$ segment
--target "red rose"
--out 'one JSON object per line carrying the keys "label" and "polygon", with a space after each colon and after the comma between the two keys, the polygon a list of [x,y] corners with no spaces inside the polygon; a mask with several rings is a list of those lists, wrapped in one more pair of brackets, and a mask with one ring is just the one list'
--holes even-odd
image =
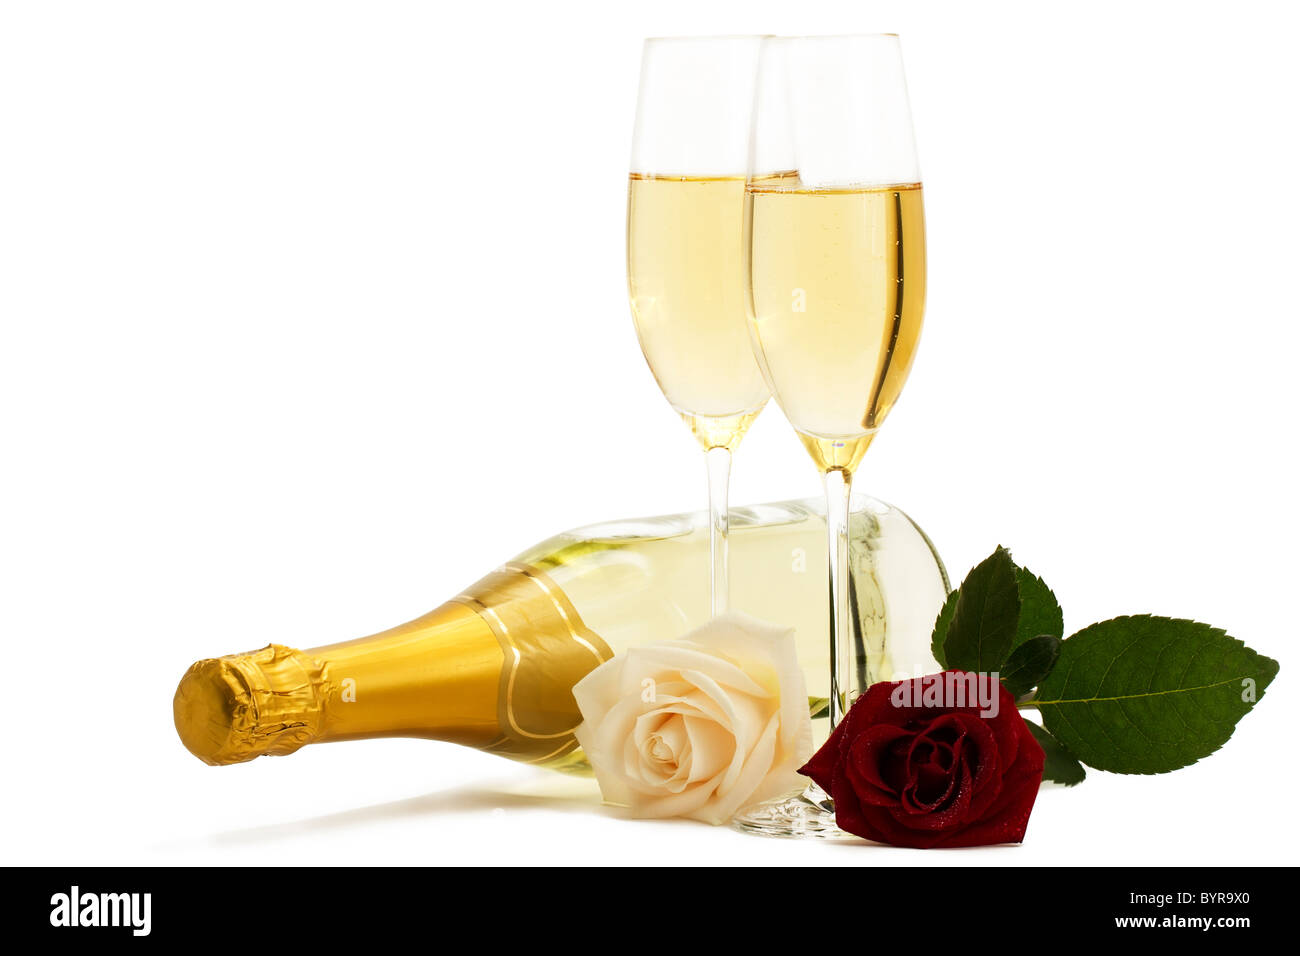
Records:
{"label": "red rose", "polygon": [[909,681],[875,684],[855,703],[828,740],[800,772],[810,777],[833,798],[839,828],[870,840],[914,848],[955,847],[1021,842],[1042,778],[1044,754],[1017,710],[1013,695],[991,676],[950,671]]}

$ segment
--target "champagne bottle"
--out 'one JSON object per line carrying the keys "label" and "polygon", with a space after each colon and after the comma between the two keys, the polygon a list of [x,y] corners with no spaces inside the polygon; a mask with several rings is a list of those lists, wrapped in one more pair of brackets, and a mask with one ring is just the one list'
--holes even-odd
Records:
{"label": "champagne bottle", "polygon": [[[707,517],[697,514],[624,521],[576,529],[539,543],[416,621],[367,637],[301,651],[274,643],[258,651],[196,661],[182,677],[174,698],[175,725],[185,747],[207,764],[221,765],[294,752],[304,744],[389,736],[419,737],[447,741],[555,769],[581,771],[588,768],[572,732],[581,721],[570,688],[597,665],[631,646],[677,638],[709,619]],[[927,536],[898,508],[855,495],[850,525],[855,661],[859,688],[881,679],[936,670],[929,646],[930,629],[948,591],[947,575]],[[795,628],[814,718],[814,737],[825,738],[829,666],[824,507],[808,499],[731,510],[732,605],[751,616]]]}

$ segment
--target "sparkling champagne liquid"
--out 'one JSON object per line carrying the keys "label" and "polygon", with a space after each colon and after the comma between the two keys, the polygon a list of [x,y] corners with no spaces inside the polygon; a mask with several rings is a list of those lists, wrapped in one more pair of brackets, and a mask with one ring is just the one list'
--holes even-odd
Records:
{"label": "sparkling champagne liquid", "polygon": [[922,326],[926,271],[922,192],[920,184],[854,189],[808,190],[788,182],[752,183],[747,191],[744,218],[745,242],[751,253],[744,266],[751,324],[766,377],[784,412],[822,471],[840,467],[852,471],[897,399],[910,370]]}
{"label": "sparkling champagne liquid", "polygon": [[741,244],[745,178],[663,178],[632,174],[629,187],[628,214],[628,270],[631,305],[643,353],[664,394],[705,448],[735,446],[768,399],[768,391],[754,357],[745,322]]}

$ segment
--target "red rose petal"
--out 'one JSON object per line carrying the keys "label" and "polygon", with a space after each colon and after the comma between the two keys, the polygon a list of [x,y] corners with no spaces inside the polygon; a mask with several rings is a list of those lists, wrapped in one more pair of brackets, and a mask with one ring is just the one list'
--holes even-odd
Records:
{"label": "red rose petal", "polygon": [[[895,708],[892,695],[900,683],[874,684],[853,706],[826,743],[801,771],[816,780],[834,798],[839,827],[869,840],[917,848],[973,846],[1022,840],[1041,780],[1044,755],[1016,709],[1013,696],[989,675],[980,675],[977,686],[986,700],[991,692],[998,693],[998,715],[983,716],[976,700],[963,707],[913,705]],[[911,682],[912,702],[922,701],[928,677]]]}
{"label": "red rose petal", "polygon": [[961,847],[1022,842],[1041,782],[1044,756],[1041,747],[1026,729],[1019,742],[1020,759],[1003,777],[1000,798],[987,812],[984,817],[950,836],[939,845],[951,847]]}
{"label": "red rose petal", "polygon": [[798,772],[809,777],[826,792],[830,793],[836,768],[841,759],[839,752],[840,745],[848,736],[848,720],[842,720],[834,729],[828,739]]}
{"label": "red rose petal", "polygon": [[972,776],[969,768],[963,763],[955,777],[955,785],[953,793],[942,809],[928,812],[915,810],[904,803],[897,807],[887,809],[893,819],[908,829],[930,831],[947,831],[964,822],[968,816],[972,795]]}
{"label": "red rose petal", "polygon": [[850,746],[843,767],[843,771],[861,802],[875,805],[888,806],[897,804],[902,787],[906,781],[898,779],[894,764],[897,759],[893,751],[900,743],[906,744],[912,736],[901,728],[885,725],[867,728]]}

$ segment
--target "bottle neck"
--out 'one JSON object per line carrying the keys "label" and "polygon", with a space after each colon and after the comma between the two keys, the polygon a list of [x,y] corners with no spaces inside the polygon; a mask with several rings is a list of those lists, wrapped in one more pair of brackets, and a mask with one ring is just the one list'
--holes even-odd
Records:
{"label": "bottle neck", "polygon": [[303,655],[317,663],[316,695],[321,718],[315,741],[322,742],[388,736],[428,737],[474,747],[487,747],[498,734],[496,697],[503,656],[497,640],[481,615],[461,603],[449,602],[418,619],[373,636],[303,651]]}

